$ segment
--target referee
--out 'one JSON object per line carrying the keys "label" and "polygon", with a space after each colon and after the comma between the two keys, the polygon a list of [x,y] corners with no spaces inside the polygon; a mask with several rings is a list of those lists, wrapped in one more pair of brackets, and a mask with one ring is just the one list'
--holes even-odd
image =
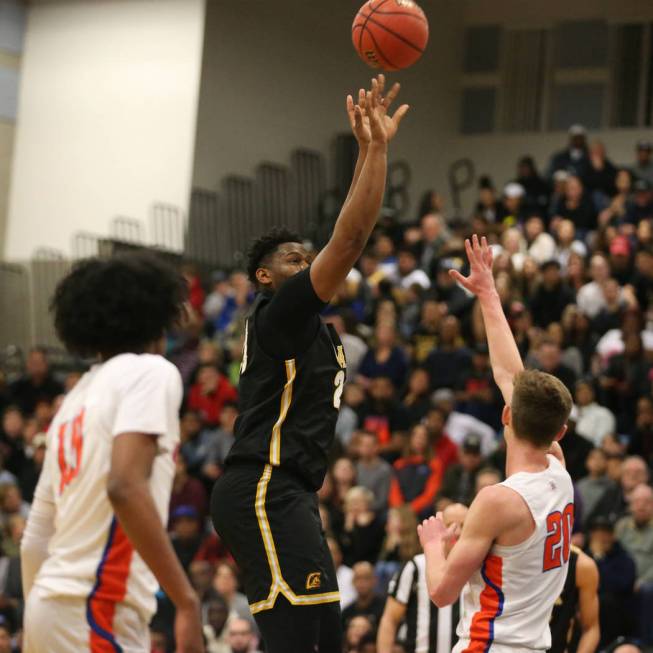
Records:
{"label": "referee", "polygon": [[242,570],[245,592],[269,653],[342,653],[342,637],[338,587],[332,560],[321,526],[316,493],[323,482],[346,376],[346,362],[343,347],[334,329],[323,324],[318,315],[336,293],[365,247],[380,211],[387,173],[387,148],[408,108],[405,104],[391,118],[385,113],[400,89],[396,84],[384,98],[384,76],[372,79],[372,92],[360,92],[357,106],[349,96],[347,104],[352,129],[359,144],[359,155],[352,185],[328,243],[312,262],[299,237],[279,228],[256,240],[249,253],[248,271],[259,292],[246,323],[239,389],[240,414],[235,427],[235,441],[225,463],[225,471],[215,484],[211,499],[213,525]]}
{"label": "referee", "polygon": [[[456,630],[459,618],[459,601],[444,608],[438,608],[430,599],[426,583],[425,558],[423,553],[417,555],[404,565],[391,581],[384,613],[378,630],[377,645],[377,653],[392,653],[394,642],[401,642],[409,653],[450,653],[457,641]],[[463,504],[451,504],[444,510],[443,517],[446,526],[456,523],[461,529],[468,509]]]}

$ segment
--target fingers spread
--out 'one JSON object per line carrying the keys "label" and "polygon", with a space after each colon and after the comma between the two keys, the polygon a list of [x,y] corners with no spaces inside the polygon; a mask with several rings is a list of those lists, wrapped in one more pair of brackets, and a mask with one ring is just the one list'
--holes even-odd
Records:
{"label": "fingers spread", "polygon": [[410,106],[405,104],[398,108],[393,116],[392,121],[393,119],[394,124],[398,127],[401,121],[409,110]]}
{"label": "fingers spread", "polygon": [[389,107],[393,103],[396,98],[398,94],[400,89],[400,83],[395,83],[392,87],[387,94],[386,99],[386,107]]}

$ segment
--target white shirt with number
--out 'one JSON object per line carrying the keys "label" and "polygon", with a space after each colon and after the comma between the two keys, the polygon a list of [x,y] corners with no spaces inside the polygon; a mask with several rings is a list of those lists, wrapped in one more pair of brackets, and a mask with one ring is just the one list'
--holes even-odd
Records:
{"label": "white shirt with number", "polygon": [[35,494],[35,502],[54,504],[54,533],[49,543],[48,556],[36,576],[34,588],[43,597],[71,597],[87,599],[92,614],[94,607],[114,603],[123,603],[132,607],[148,622],[156,608],[155,594],[159,584],[129,541],[117,521],[107,495],[107,487],[114,437],[129,432],[146,433],[156,436],[159,453],[154,461],[149,486],[162,523],[166,523],[175,467],[174,459],[179,443],[179,424],[178,413],[183,393],[180,375],[176,368],[162,357],[148,354],[122,354],[91,368],[66,397],[47,434],[47,451],[43,470]]}
{"label": "white shirt with number", "polygon": [[547,650],[551,644],[549,624],[552,609],[563,588],[567,574],[574,509],[572,480],[564,467],[555,457],[548,455],[548,469],[538,473],[519,472],[509,477],[501,484],[520,494],[530,510],[535,523],[535,530],[527,540],[516,546],[493,546],[479,571],[475,572],[463,590],[461,619],[457,630],[460,640],[454,649],[454,653],[497,653]]}

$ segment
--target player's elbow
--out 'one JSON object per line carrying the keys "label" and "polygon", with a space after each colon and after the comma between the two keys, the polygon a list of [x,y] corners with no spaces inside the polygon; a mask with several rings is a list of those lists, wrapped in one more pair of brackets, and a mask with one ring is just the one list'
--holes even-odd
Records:
{"label": "player's elbow", "polygon": [[110,502],[113,506],[122,505],[128,501],[133,494],[134,489],[131,483],[125,481],[117,477],[110,476],[107,482],[107,496]]}
{"label": "player's elbow", "polygon": [[429,596],[431,600],[438,608],[442,608],[446,607],[450,605],[454,602],[456,597],[450,596],[450,592],[447,592],[445,588],[436,587],[429,590]]}

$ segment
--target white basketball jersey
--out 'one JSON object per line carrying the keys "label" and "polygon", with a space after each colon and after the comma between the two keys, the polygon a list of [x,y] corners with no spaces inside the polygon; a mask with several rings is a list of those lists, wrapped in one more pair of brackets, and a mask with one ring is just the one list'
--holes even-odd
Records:
{"label": "white basketball jersey", "polygon": [[493,546],[479,571],[473,575],[463,590],[461,619],[457,630],[460,640],[453,651],[457,653],[502,653],[506,651],[545,651],[551,644],[549,621],[553,607],[563,588],[567,574],[574,507],[572,480],[562,464],[554,457],[549,455],[549,468],[539,473],[520,472],[511,476],[501,484],[521,495],[531,511],[535,524],[535,530],[527,540],[516,546]]}
{"label": "white basketball jersey", "polygon": [[159,452],[153,466],[150,482],[150,490],[162,522],[166,522],[175,467],[174,459],[179,441],[178,413],[182,397],[182,382],[177,368],[160,356],[150,355],[122,354],[94,367],[84,375],[65,399],[48,432],[45,464],[36,492],[36,499],[55,504],[55,531],[49,543],[48,557],[39,570],[34,586],[43,597],[82,597],[87,599],[89,622],[99,624],[106,620],[111,604],[122,603],[133,606],[148,623],[156,608],[155,594],[159,584],[130,543],[116,519],[107,495],[107,485],[114,437],[122,433],[137,432],[157,435]]}

